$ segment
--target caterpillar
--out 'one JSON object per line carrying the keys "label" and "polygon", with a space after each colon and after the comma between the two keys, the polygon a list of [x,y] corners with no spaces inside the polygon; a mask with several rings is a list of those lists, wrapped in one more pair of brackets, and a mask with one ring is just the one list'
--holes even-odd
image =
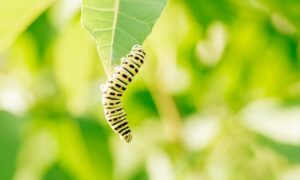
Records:
{"label": "caterpillar", "polygon": [[144,51],[140,45],[134,45],[129,54],[126,55],[126,57],[121,58],[121,66],[117,66],[114,71],[113,75],[109,77],[106,83],[101,86],[102,94],[102,101],[104,109],[105,116],[108,123],[113,130],[119,135],[121,139],[128,143],[132,140],[131,130],[129,126],[126,113],[123,107],[121,99],[123,94],[126,90],[128,85],[132,82],[133,77],[138,73],[140,68],[144,62],[145,55],[146,55]]}

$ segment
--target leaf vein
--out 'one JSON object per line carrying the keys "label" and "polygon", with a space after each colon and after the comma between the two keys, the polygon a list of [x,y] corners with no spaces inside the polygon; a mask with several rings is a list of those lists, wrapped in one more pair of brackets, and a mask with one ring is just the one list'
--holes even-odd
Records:
{"label": "leaf vein", "polygon": [[124,32],[130,36],[133,40],[137,41],[138,44],[139,42],[139,40],[130,33],[124,29],[120,27],[118,29]]}
{"label": "leaf vein", "polygon": [[166,5],[163,3],[156,2],[150,1],[144,1],[140,2],[142,1],[130,0],[123,0],[123,2],[137,3],[145,3],[149,4],[162,5]]}
{"label": "leaf vein", "polygon": [[143,24],[147,25],[147,28],[150,29],[151,29],[150,25],[147,23],[133,16],[126,14],[125,12],[119,11],[119,13],[126,17],[130,18],[132,20],[143,23]]}
{"label": "leaf vein", "polygon": [[97,11],[104,12],[114,12],[115,9],[113,8],[104,8],[94,7],[87,5],[83,5],[83,8],[85,8]]}
{"label": "leaf vein", "polygon": [[94,29],[92,32],[93,36],[96,32],[100,32],[111,31],[114,29],[110,28],[100,28],[98,29]]}

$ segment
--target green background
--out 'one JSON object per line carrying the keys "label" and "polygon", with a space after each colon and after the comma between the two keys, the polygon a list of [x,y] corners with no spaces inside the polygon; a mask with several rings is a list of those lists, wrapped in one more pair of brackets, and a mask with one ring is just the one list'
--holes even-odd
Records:
{"label": "green background", "polygon": [[82,180],[117,179],[189,180],[208,179],[216,180],[275,179],[292,180],[300,178],[300,46],[299,39],[300,17],[300,2],[296,0],[279,1],[263,0],[214,0],[170,0],[165,10],[144,45],[147,56],[145,64],[124,95],[124,104],[133,133],[133,141],[129,144],[122,143],[107,124],[104,118],[101,100],[100,84],[106,82],[106,76],[97,54],[95,40],[80,26],[80,1],[70,1],[35,0],[27,1],[13,0],[7,1],[1,0],[0,13],[0,173],[0,180],[59,180],[78,179]]}

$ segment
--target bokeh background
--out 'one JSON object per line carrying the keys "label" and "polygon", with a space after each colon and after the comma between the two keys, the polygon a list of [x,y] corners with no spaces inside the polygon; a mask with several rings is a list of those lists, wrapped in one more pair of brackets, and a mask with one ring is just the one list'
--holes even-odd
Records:
{"label": "bokeh background", "polygon": [[132,143],[124,144],[111,130],[104,118],[101,101],[100,84],[107,80],[97,54],[95,42],[80,25],[80,0],[13,0],[7,1],[1,0],[0,15],[0,180],[67,180],[71,179],[88,180],[130,179],[174,180],[236,180],[271,179],[294,180],[300,178],[300,45],[299,40],[300,18],[300,2],[296,0],[279,1],[267,0],[213,0],[171,0],[144,45],[148,55],[144,66],[125,94],[124,103],[134,135]]}

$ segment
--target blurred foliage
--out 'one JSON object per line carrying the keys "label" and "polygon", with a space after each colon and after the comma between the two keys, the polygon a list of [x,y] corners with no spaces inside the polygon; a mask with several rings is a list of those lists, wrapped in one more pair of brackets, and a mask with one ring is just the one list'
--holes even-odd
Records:
{"label": "blurred foliage", "polygon": [[1,22],[0,27],[0,53],[12,43],[18,35],[24,31],[29,24],[33,21],[46,9],[54,3],[54,0],[30,0],[28,1],[13,0],[9,1],[1,1],[0,12],[1,12],[0,21]]}
{"label": "blurred foliage", "polygon": [[9,113],[1,111],[0,114],[1,119],[0,136],[0,142],[1,146],[0,153],[1,164],[4,166],[1,166],[0,177],[2,179],[11,179],[13,176],[16,169],[16,162],[18,150],[20,148],[21,140],[21,132],[22,124],[23,124],[19,118]]}
{"label": "blurred foliage", "polygon": [[300,52],[299,33],[300,3],[295,0],[282,1],[260,0],[249,0],[245,1],[229,0],[206,1],[202,0],[170,0],[165,10],[144,45],[147,52],[146,62],[141,71],[124,95],[124,104],[133,133],[133,142],[125,145],[111,130],[104,119],[99,84],[106,82],[106,76],[97,55],[96,44],[90,35],[82,29],[80,22],[80,1],[23,1],[13,0],[2,2],[0,10],[0,180],[35,180],[39,179],[54,180],[80,179],[87,180],[110,179],[152,179],[156,180],[189,179],[237,180],[242,179],[275,179],[292,180],[300,178]]}

